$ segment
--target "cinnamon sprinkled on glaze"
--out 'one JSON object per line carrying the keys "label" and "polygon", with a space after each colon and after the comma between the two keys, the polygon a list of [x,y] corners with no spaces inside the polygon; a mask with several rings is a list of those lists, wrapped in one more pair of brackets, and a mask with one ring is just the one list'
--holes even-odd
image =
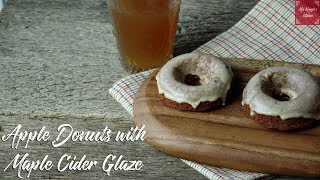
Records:
{"label": "cinnamon sprinkled on glaze", "polygon": [[[229,66],[221,60],[213,56],[209,55],[194,53],[189,53],[187,54],[181,55],[174,58],[168,62],[163,66],[159,72],[156,77],[159,93],[164,95],[167,98],[178,103],[186,103],[190,104],[194,109],[202,102],[210,101],[214,101],[221,98],[224,105],[226,100],[226,96],[231,84],[233,74]],[[191,75],[199,77],[198,84],[195,86],[191,85],[187,85],[185,82],[186,77]]]}
{"label": "cinnamon sprinkled on glaze", "polygon": [[253,77],[249,81],[243,92],[243,96],[242,105],[249,105],[251,111],[250,115],[261,114],[271,116],[278,116],[283,120],[293,118],[307,118],[320,120],[320,87],[319,80],[305,70],[292,67],[270,67],[258,73]]}

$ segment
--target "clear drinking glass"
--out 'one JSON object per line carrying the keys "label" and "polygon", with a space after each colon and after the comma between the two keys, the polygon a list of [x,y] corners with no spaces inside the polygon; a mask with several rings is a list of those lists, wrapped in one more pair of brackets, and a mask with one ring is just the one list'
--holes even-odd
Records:
{"label": "clear drinking glass", "polygon": [[117,40],[117,44],[122,63],[125,69],[130,73],[134,73],[161,66],[170,59],[172,58],[173,51],[180,7],[180,0],[108,0],[108,5],[109,13],[111,17],[115,35]]}

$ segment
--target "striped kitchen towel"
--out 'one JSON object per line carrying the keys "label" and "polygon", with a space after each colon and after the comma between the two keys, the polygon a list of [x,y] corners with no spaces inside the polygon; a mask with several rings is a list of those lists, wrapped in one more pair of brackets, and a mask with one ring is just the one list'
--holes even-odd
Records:
{"label": "striped kitchen towel", "polygon": [[[299,25],[295,18],[295,5],[300,0],[261,0],[248,14],[229,30],[221,34],[197,49],[196,51],[221,57],[234,58],[242,58],[268,60],[276,60],[290,62],[308,63],[315,64],[320,64],[320,25]],[[155,70],[150,70],[142,73],[131,75],[116,82],[108,92],[131,114],[133,109],[133,97],[146,77]],[[273,177],[265,174],[240,171],[232,169],[209,166],[196,163],[185,160],[181,160],[210,179],[255,179],[265,177]],[[320,8],[319,6],[317,14],[320,18]]]}

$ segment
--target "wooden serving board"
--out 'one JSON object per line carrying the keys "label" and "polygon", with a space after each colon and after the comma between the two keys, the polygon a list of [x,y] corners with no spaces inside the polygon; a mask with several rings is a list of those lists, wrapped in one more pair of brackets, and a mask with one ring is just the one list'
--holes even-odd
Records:
{"label": "wooden serving board", "polygon": [[320,176],[320,125],[311,129],[295,131],[280,131],[263,128],[254,122],[241,105],[241,100],[242,90],[245,85],[252,76],[266,67],[275,66],[293,66],[303,68],[320,78],[320,66],[270,61],[262,61],[239,59],[224,59],[232,68],[235,75],[234,81],[236,82],[232,98],[226,106],[217,110],[210,112],[191,112],[181,111],[168,107],[161,102],[158,93],[155,77],[157,72],[153,73],[144,82],[134,100],[134,105],[133,114],[136,125],[140,126],[145,125],[147,130],[146,141],[156,148],[168,154],[201,163],[249,171],[277,174],[304,176]]}

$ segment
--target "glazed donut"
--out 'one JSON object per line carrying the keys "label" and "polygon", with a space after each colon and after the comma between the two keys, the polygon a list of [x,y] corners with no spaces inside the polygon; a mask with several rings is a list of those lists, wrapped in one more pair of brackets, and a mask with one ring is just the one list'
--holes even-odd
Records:
{"label": "glazed donut", "polygon": [[172,59],[163,66],[156,77],[159,94],[163,95],[162,98],[163,102],[169,106],[182,110],[197,111],[204,111],[225,104],[227,93],[230,88],[233,74],[229,66],[221,60],[210,55],[194,53],[183,54]]}
{"label": "glazed donut", "polygon": [[305,70],[292,67],[270,67],[258,73],[250,79],[243,92],[242,106],[248,106],[250,111],[250,115],[253,116],[257,123],[266,127],[284,130],[309,127],[315,123],[315,120],[320,120],[320,89],[319,80]]}

